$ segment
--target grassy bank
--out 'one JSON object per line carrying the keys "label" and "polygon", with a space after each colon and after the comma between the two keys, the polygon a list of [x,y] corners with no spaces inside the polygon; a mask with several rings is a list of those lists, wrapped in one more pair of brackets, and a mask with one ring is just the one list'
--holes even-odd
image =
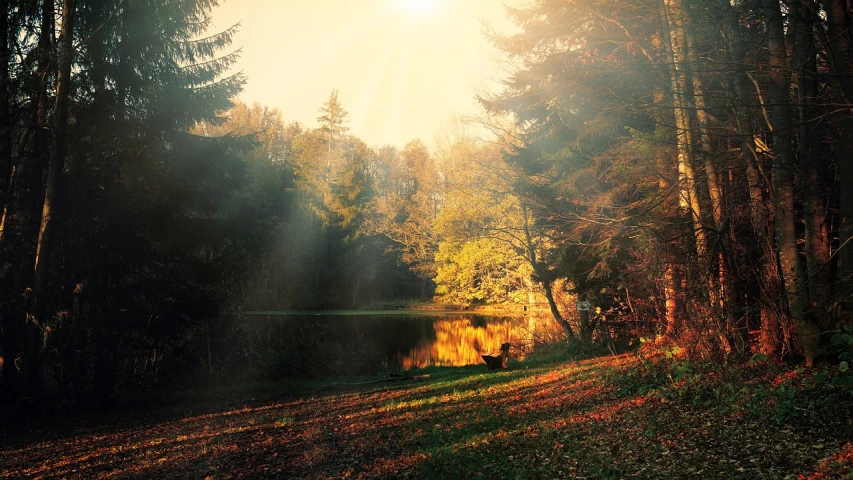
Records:
{"label": "grassy bank", "polygon": [[536,360],[512,363],[508,370],[488,374],[483,366],[429,369],[417,372],[421,377],[398,381],[346,385],[344,380],[266,385],[250,389],[223,390],[159,404],[16,435],[6,434],[0,450],[0,477],[93,478],[97,477],[178,478],[345,478],[349,477],[424,478],[811,478],[849,478],[853,446],[850,442],[850,390],[805,371],[757,364],[710,373],[687,363],[664,358],[657,361],[626,355],[572,361]]}

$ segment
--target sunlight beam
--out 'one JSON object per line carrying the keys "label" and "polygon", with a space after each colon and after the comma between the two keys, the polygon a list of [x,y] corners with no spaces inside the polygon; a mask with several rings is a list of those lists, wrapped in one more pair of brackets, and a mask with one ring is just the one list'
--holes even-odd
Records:
{"label": "sunlight beam", "polygon": [[402,14],[413,20],[417,20],[426,19],[431,20],[437,18],[441,12],[442,8],[440,0],[393,0],[395,8]]}

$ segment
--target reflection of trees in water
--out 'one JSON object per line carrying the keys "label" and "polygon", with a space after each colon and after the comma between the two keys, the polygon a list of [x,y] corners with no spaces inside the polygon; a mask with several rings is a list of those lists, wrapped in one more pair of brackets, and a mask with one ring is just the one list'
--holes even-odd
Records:
{"label": "reflection of trees in water", "polygon": [[435,339],[423,339],[417,345],[407,352],[398,354],[398,358],[402,368],[424,367],[429,365],[446,366],[461,366],[482,363],[481,353],[497,352],[501,344],[508,341],[515,344],[524,343],[527,334],[526,323],[521,319],[475,317],[468,318],[436,319],[433,323]]}
{"label": "reflection of trees in water", "polygon": [[511,358],[519,359],[529,350],[534,340],[541,341],[549,329],[562,333],[548,318],[531,323],[531,318],[506,318],[479,316],[446,318],[423,316],[360,315],[349,317],[322,315],[271,315],[267,316],[235,316],[231,332],[212,341],[213,351],[219,353],[212,359],[216,373],[224,378],[278,378],[284,376],[311,377],[333,375],[371,375],[391,369],[430,366],[459,366],[482,363],[481,353],[496,353],[504,341],[512,343]]}
{"label": "reflection of trees in water", "polygon": [[[406,352],[425,340],[430,341],[435,340],[435,332],[432,328],[433,319],[429,317],[357,315],[349,318],[338,316],[292,317],[291,322],[308,335],[296,335],[290,338],[289,346],[300,359],[294,359],[292,354],[290,361],[294,364],[302,364],[300,370],[292,373],[301,374],[306,371],[310,371],[309,376],[334,375],[370,375],[398,367],[388,364],[388,360],[394,361],[401,352]],[[294,369],[285,367],[285,371]]]}

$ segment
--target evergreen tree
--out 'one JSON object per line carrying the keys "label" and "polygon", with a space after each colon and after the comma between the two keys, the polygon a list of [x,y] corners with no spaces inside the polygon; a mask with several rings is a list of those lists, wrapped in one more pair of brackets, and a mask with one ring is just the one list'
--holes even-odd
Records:
{"label": "evergreen tree", "polygon": [[[37,396],[45,386],[67,398],[105,400],[111,396],[119,370],[132,369],[137,358],[155,350],[165,357],[178,356],[184,337],[178,334],[199,320],[211,318],[216,311],[223,273],[230,268],[222,220],[228,184],[242,175],[242,168],[231,152],[238,146],[227,139],[201,138],[189,132],[200,121],[214,121],[242,86],[242,74],[227,75],[238,53],[219,53],[230,44],[234,29],[205,37],[216,2],[204,0],[179,2],[62,0],[59,6],[59,39],[54,38],[54,0],[43,0],[38,10],[21,6],[8,13],[34,34],[5,37],[30,53],[31,62],[22,64],[6,85],[17,84],[34,100],[19,118],[34,118],[33,125],[53,126],[32,131],[24,122],[12,122],[21,150],[11,158],[17,174],[6,183],[10,202],[5,205],[2,242],[4,269],[3,324],[17,326],[3,331],[4,365],[15,365],[19,350],[22,378],[18,396]],[[56,384],[40,385],[49,364]],[[17,303],[23,292],[33,292],[28,302]]]}
{"label": "evergreen tree", "polygon": [[328,154],[327,155],[327,179],[334,179],[333,164],[333,151],[341,146],[336,145],[336,141],[350,129],[346,125],[348,118],[348,112],[341,105],[338,98],[338,90],[333,90],[328,99],[319,110],[323,114],[316,119],[321,125],[320,131],[325,134],[326,138]]}
{"label": "evergreen tree", "polygon": [[[513,114],[523,141],[507,159],[525,173],[515,184],[516,194],[530,205],[534,222],[555,245],[541,264],[539,279],[570,278],[579,295],[609,292],[615,304],[627,274],[641,283],[665,321],[661,332],[690,339],[692,347],[714,355],[747,355],[751,348],[773,355],[796,348],[790,333],[795,330],[800,351],[809,365],[825,351],[825,332],[834,328],[849,294],[842,253],[837,277],[832,249],[846,241],[846,226],[844,194],[835,194],[847,163],[846,108],[829,115],[831,97],[845,98],[847,75],[843,7],[838,1],[815,5],[798,2],[783,6],[778,2],[700,2],[660,1],[652,9],[641,2],[597,3],[584,0],[537,0],[525,8],[510,10],[520,32],[493,40],[519,68],[507,78],[505,90],[483,101],[492,112]],[[749,345],[748,330],[761,329],[760,345]],[[806,230],[793,227],[801,217]],[[720,18],[722,23],[706,22],[705,18]],[[838,177],[825,174],[837,167]]]}

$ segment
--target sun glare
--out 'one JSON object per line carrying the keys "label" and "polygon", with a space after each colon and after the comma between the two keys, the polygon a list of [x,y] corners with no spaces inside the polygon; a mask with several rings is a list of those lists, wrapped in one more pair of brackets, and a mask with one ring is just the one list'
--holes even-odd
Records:
{"label": "sun glare", "polygon": [[440,8],[439,0],[396,0],[396,7],[404,13],[412,17],[432,17],[436,15]]}

